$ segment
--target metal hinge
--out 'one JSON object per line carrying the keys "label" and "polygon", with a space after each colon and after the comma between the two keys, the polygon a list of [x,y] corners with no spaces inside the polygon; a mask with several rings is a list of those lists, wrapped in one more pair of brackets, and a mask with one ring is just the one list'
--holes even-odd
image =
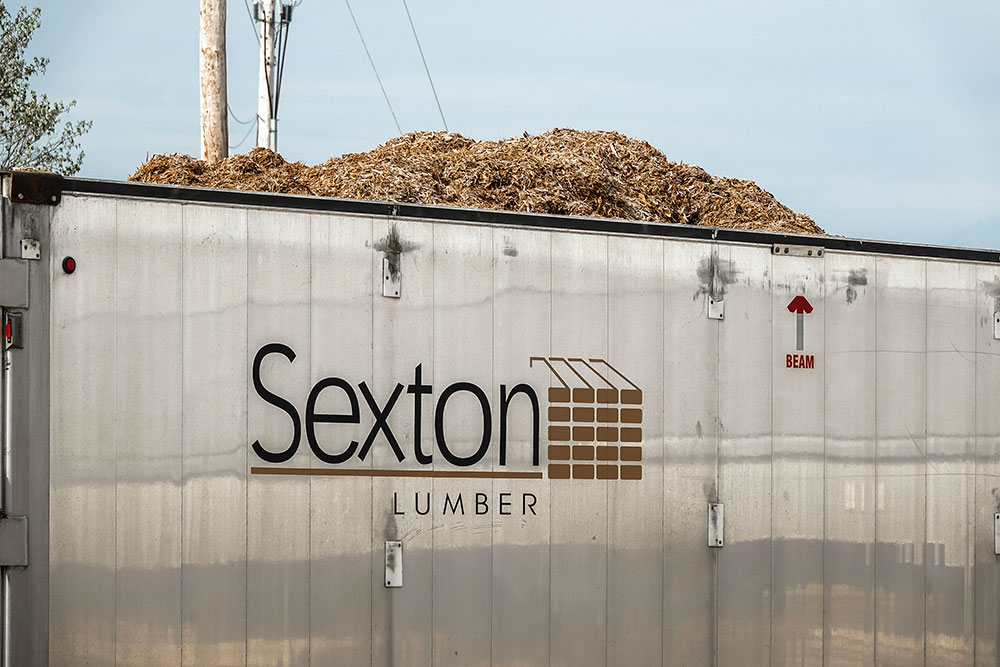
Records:
{"label": "metal hinge", "polygon": [[28,565],[27,538],[27,529],[28,521],[26,516],[9,516],[0,512],[0,566],[6,567],[11,566],[23,567]]}

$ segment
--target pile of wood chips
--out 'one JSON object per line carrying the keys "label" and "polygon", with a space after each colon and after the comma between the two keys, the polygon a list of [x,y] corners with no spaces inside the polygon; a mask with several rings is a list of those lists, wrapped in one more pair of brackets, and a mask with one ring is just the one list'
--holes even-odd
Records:
{"label": "pile of wood chips", "polygon": [[419,132],[402,135],[369,152],[344,155],[314,166],[287,162],[278,154],[261,147],[211,164],[185,155],[156,155],[138,168],[128,180],[155,183],[465,207],[814,234],[825,233],[812,219],[789,209],[752,181],[715,177],[696,166],[672,162],[649,144],[614,132],[556,129],[544,134],[496,141],[476,142],[456,133]]}

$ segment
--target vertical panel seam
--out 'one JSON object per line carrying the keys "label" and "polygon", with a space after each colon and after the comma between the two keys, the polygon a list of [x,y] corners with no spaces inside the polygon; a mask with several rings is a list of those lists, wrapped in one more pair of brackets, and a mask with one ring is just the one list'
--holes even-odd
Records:
{"label": "vertical panel seam", "polygon": [[[250,446],[245,448],[245,458],[244,473],[246,481],[244,489],[245,494],[244,511],[245,524],[244,529],[244,608],[244,665],[248,667],[249,663],[249,511],[249,490],[252,480],[248,473],[249,469],[249,458]],[[246,255],[245,260],[246,323],[245,332],[245,348],[246,356],[244,363],[248,362],[250,350],[249,343],[250,331],[249,326],[251,303],[249,278],[250,274],[250,214],[246,211],[245,240]],[[249,441],[249,414],[250,376],[246,381],[245,441]]]}
{"label": "vertical panel seam", "polygon": [[[552,535],[552,485],[547,476],[549,509],[548,514],[549,527],[548,564],[548,659],[547,664],[552,665],[552,638],[553,634],[552,611],[552,591],[553,587],[552,574],[552,548],[553,544]],[[547,233],[549,244],[549,345],[548,353],[551,357],[552,351],[553,321],[553,279],[552,281],[554,259],[553,254],[553,232]],[[553,382],[550,377],[549,382]]]}
{"label": "vertical panel seam", "polygon": [[[491,227],[489,240],[490,286],[491,295],[490,304],[491,325],[490,330],[491,341],[490,350],[491,356],[490,371],[491,375],[490,394],[496,385],[495,368],[495,349],[496,345],[495,334],[496,278],[495,272],[496,264],[496,245],[497,227]],[[495,565],[494,536],[493,521],[490,519],[490,599],[489,648],[490,664],[493,665],[493,609],[493,588]],[[491,496],[495,497],[495,480],[490,480]],[[496,469],[491,459],[491,469]]]}
{"label": "vertical panel seam", "polygon": [[772,279],[775,269],[774,255],[770,255],[771,272],[766,287],[766,293],[770,296],[769,303],[769,338],[770,342],[768,360],[769,383],[770,387],[769,413],[770,417],[769,432],[770,449],[769,466],[770,475],[769,496],[769,516],[770,532],[768,536],[769,540],[768,601],[768,642],[770,663],[774,664],[774,653],[775,649],[773,636],[775,587],[774,586],[774,500],[775,487],[774,424],[774,374],[773,370],[774,348],[774,283]]}
{"label": "vertical panel seam", "polygon": [[[611,547],[611,495],[610,482],[604,481],[605,497],[605,586],[604,590],[605,600],[605,665],[609,665],[611,652],[609,627],[610,625],[610,593]],[[610,357],[611,345],[610,321],[611,317],[611,293],[610,289],[611,277],[610,238],[605,235],[605,306],[605,358]]]}
{"label": "vertical panel seam", "polygon": [[[666,354],[661,357],[661,386],[663,390],[660,403],[662,429],[661,461],[660,500],[660,527],[661,533],[659,543],[661,557],[660,568],[661,591],[660,600],[661,619],[660,626],[660,657],[659,664],[663,667],[665,656],[666,625],[667,621],[664,610],[665,588],[666,549],[664,524],[666,520],[665,504],[666,466],[665,446],[666,442]],[[666,244],[661,242],[660,254],[661,264],[660,287],[660,303],[663,314],[660,331],[660,345],[662,349],[666,348],[665,328],[666,320]]]}
{"label": "vertical panel seam", "polygon": [[[374,625],[375,588],[374,581],[376,544],[374,539],[375,527],[374,521],[375,517],[374,503],[375,495],[375,479],[373,475],[370,480],[370,501],[369,548],[371,552],[369,559],[369,665],[374,665],[375,648]],[[375,262],[378,255],[374,251],[368,264],[370,272],[368,284],[370,291],[369,297],[371,334],[370,339],[371,381],[372,387],[375,387],[375,290]],[[372,216],[369,220],[369,239],[370,247],[374,248],[375,220]],[[373,456],[369,464],[373,469],[375,457]]]}
{"label": "vertical panel seam", "polygon": [[[433,385],[438,387],[438,361],[436,351],[436,317],[437,313],[436,246],[438,223],[431,223],[431,267],[430,271],[431,281],[431,306],[430,347],[432,359],[432,371]],[[434,587],[435,533],[433,529],[433,515],[431,515],[430,524],[431,543],[430,554],[430,617],[431,621],[430,644],[430,665],[433,667],[435,654],[435,628]],[[435,479],[431,478],[431,498],[435,489]]]}
{"label": "vertical panel seam", "polygon": [[184,288],[185,266],[185,254],[184,249],[185,241],[186,205],[180,204],[181,223],[180,228],[180,310],[179,315],[180,325],[178,329],[180,337],[180,443],[179,480],[180,492],[179,515],[179,599],[180,603],[179,610],[180,664],[184,665],[184,619],[183,615],[184,603],[184,477],[185,452],[184,423],[184,372],[185,342],[184,337],[185,292]]}
{"label": "vertical panel seam", "polygon": [[113,422],[114,436],[115,481],[114,506],[114,609],[113,656],[118,663],[118,643],[117,639],[118,619],[118,576],[119,572],[118,561],[118,493],[119,482],[118,477],[119,472],[118,467],[119,460],[118,453],[118,416],[119,412],[118,391],[118,357],[119,297],[118,293],[119,261],[119,240],[118,233],[121,202],[117,202],[115,206],[115,220],[114,247],[115,251],[114,272],[114,294],[115,334],[112,347],[114,363],[114,418]]}
{"label": "vertical panel seam", "polygon": [[822,503],[821,582],[823,593],[821,600],[821,625],[820,629],[821,645],[821,664],[827,664],[826,658],[828,646],[826,641],[828,616],[827,611],[827,571],[826,567],[827,543],[827,489],[828,483],[827,464],[828,460],[827,451],[827,369],[828,365],[827,346],[828,323],[826,317],[828,301],[828,285],[826,265],[828,255],[823,254],[819,271],[822,308],[823,331],[822,342],[822,411],[822,475],[823,479],[822,492]]}
{"label": "vertical panel seam", "polygon": [[[313,559],[312,555],[313,537],[313,476],[308,476],[308,497],[307,548],[306,552],[307,566],[307,635],[306,642],[307,664],[312,665],[312,599],[313,595],[312,582],[312,573]],[[309,355],[309,374],[306,384],[311,386],[314,375],[315,377],[313,339],[313,321],[314,317],[313,308],[314,299],[313,286],[313,227],[317,214],[307,215],[308,229],[307,255],[309,284],[307,289],[309,296],[307,303],[310,324],[308,328],[309,341],[308,345]],[[311,456],[309,462],[311,468],[315,460]]]}
{"label": "vertical panel seam", "polygon": [[878,617],[879,584],[878,571],[878,533],[880,513],[878,505],[880,480],[879,475],[879,395],[878,391],[879,351],[879,331],[880,327],[879,308],[879,296],[882,289],[878,272],[880,262],[876,256],[874,263],[873,272],[875,277],[874,294],[874,336],[873,369],[874,401],[874,472],[873,505],[874,531],[872,549],[873,590],[872,594],[873,624],[872,665],[876,664],[878,652],[878,640],[879,636]]}
{"label": "vertical panel seam", "polygon": [[[665,525],[666,515],[665,511],[666,459],[666,389],[666,353],[661,355],[661,367],[660,371],[661,381],[660,411],[661,415],[661,442],[660,453],[661,461],[660,498],[660,537],[659,541],[660,559],[660,571],[659,575],[661,588],[659,597],[660,605],[660,650],[659,663],[662,667],[665,655],[665,641],[666,617],[664,608],[665,590],[666,549],[665,544],[666,534]],[[666,243],[660,240],[660,285],[659,300],[661,311],[661,319],[659,337],[661,350],[665,350],[666,312]]]}
{"label": "vertical panel seam", "polygon": [[930,286],[928,282],[929,261],[924,260],[924,312],[925,318],[923,367],[924,375],[924,476],[924,512],[923,567],[924,573],[923,618],[923,663],[927,665],[927,601],[928,593],[927,589],[929,564],[928,559],[928,498],[930,475],[929,471],[931,458],[929,449],[928,412],[929,391],[928,384],[929,342],[929,296]]}
{"label": "vertical panel seam", "polygon": [[[722,453],[723,432],[721,423],[722,395],[722,342],[723,338],[722,321],[716,320],[716,341],[715,358],[717,371],[716,378],[715,434],[716,438],[715,474],[716,478],[716,502],[721,502],[723,497],[723,476]],[[720,581],[723,557],[721,551],[714,556],[714,565],[715,585],[714,598],[715,606],[714,610],[715,630],[713,641],[714,647],[714,662],[717,667],[719,663],[719,637],[721,625],[721,606]],[[714,241],[712,250],[718,256],[719,243]],[[731,248],[729,251],[727,259],[731,260]]]}
{"label": "vertical panel seam", "polygon": [[[967,507],[965,556],[970,570],[967,574],[964,593],[969,592],[968,583],[972,582],[971,601],[971,649],[972,663],[975,664],[976,648],[976,625],[975,582],[976,560],[975,552],[976,538],[976,453],[977,415],[978,360],[977,301],[978,268],[972,266],[971,275],[971,299],[972,303],[970,323],[972,332],[973,377],[972,382],[972,412],[973,416],[971,432],[972,450],[972,466],[966,468],[965,478],[966,486],[965,502]],[[969,444],[967,440],[966,449],[967,456]],[[971,523],[968,517],[971,509]],[[969,602],[967,599],[966,604],[968,609]]]}

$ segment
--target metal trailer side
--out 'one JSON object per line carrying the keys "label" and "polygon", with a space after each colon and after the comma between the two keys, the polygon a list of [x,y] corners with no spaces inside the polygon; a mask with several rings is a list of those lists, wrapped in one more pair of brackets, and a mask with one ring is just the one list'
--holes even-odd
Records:
{"label": "metal trailer side", "polygon": [[3,175],[0,305],[12,326],[3,362],[3,664],[672,665],[998,665],[1000,449],[1000,253],[984,251],[716,229],[56,178],[17,173]]}

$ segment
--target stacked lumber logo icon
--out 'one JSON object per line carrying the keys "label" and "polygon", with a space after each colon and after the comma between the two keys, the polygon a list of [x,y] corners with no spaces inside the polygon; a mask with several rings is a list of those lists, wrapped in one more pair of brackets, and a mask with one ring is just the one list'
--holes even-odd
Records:
{"label": "stacked lumber logo icon", "polygon": [[642,390],[604,359],[532,357],[530,363],[540,362],[548,367],[556,384],[548,389],[548,478],[555,479],[638,480],[642,478]]}

